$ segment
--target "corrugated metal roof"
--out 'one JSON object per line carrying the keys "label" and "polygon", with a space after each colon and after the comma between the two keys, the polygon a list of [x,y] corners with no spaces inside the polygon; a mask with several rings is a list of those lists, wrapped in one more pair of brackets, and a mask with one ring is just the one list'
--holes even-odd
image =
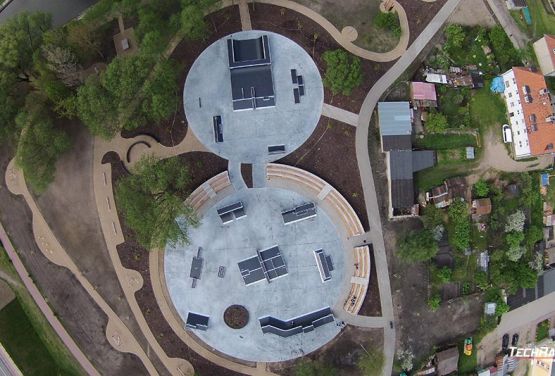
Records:
{"label": "corrugated metal roof", "polygon": [[423,150],[419,151],[412,151],[412,163],[413,173],[424,169],[429,168],[434,166],[436,162],[436,152],[432,150]]}
{"label": "corrugated metal roof", "polygon": [[411,111],[409,107],[409,102],[378,102],[378,111],[381,136],[409,135],[412,133],[411,116]]}
{"label": "corrugated metal roof", "polygon": [[392,136],[386,135],[382,137],[382,148],[384,152],[388,151],[397,150],[412,150],[412,135],[400,135]]}

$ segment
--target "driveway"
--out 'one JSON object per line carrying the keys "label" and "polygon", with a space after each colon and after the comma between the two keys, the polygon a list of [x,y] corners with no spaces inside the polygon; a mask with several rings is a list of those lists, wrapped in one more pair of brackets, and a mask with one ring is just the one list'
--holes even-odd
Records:
{"label": "driveway", "polygon": [[39,11],[51,13],[54,26],[58,26],[66,23],[74,18],[78,17],[82,13],[89,7],[96,3],[98,0],[12,0],[0,13],[0,24],[3,24],[8,18],[24,11],[33,12]]}
{"label": "driveway", "polygon": [[520,49],[525,48],[527,44],[530,40],[519,28],[514,20],[511,16],[503,0],[487,0],[488,4],[494,13],[499,23],[503,28],[515,47],[515,48]]}

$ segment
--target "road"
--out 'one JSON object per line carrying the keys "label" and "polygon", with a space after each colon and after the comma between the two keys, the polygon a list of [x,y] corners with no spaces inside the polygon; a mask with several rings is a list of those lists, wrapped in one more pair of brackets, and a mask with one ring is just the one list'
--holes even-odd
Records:
{"label": "road", "polygon": [[530,39],[519,29],[517,24],[511,16],[503,0],[487,0],[488,4],[494,13],[500,25],[501,25],[512,42],[515,48],[520,49],[525,48]]}
{"label": "road", "polygon": [[30,277],[14,248],[2,224],[0,222],[0,239],[13,265],[31,296],[45,317],[68,349],[86,372],[90,375],[100,375],[80,349],[58,319]]}
{"label": "road", "polygon": [[[401,57],[380,79],[372,88],[366,96],[359,115],[358,125],[356,129],[356,150],[358,165],[361,177],[366,207],[369,219],[371,240],[374,248],[375,263],[378,276],[380,297],[382,304],[382,316],[389,321],[394,321],[394,316],[388,267],[379,209],[368,149],[368,140],[370,120],[377,102],[384,93],[401,75],[419,55],[427,44],[441,28],[448,18],[462,0],[449,0],[445,4],[414,42]],[[391,375],[395,351],[395,328],[386,327],[384,329],[384,350],[385,362],[383,375]]]}
{"label": "road", "polygon": [[72,19],[77,17],[86,9],[98,1],[96,0],[13,0],[0,13],[0,24],[4,23],[8,18],[24,11],[42,11],[52,14],[52,17],[54,26],[58,26],[66,23]]}

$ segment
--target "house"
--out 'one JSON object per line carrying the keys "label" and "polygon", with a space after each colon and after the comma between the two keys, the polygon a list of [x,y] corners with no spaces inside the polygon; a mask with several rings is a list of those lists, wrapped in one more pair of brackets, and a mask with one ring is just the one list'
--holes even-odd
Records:
{"label": "house", "polygon": [[415,191],[413,173],[435,165],[436,161],[435,151],[412,151],[412,113],[408,102],[379,102],[378,107],[378,112],[382,151],[386,153],[386,162],[389,187],[389,201],[390,205],[389,218],[417,214],[415,202]]}
{"label": "house", "polygon": [[528,6],[527,5],[526,0],[506,0],[506,4],[508,9],[511,10],[519,10],[524,8]]}
{"label": "house", "polygon": [[555,35],[545,35],[533,44],[534,51],[539,63],[541,71],[544,76],[555,76]]}
{"label": "house", "polygon": [[443,208],[449,206],[455,198],[461,198],[469,202],[469,193],[468,186],[464,177],[454,177],[445,180],[443,185],[434,188],[430,191],[426,193],[426,201],[434,204],[438,208]]}
{"label": "house", "polygon": [[440,376],[449,375],[457,372],[458,368],[459,351],[458,351],[457,347],[453,347],[436,354],[437,364],[437,375]]}
{"label": "house", "polygon": [[422,107],[437,107],[437,97],[434,83],[416,82],[410,82],[410,95],[411,101],[415,107],[421,108]]}
{"label": "house", "polygon": [[380,102],[378,105],[378,113],[382,152],[387,152],[393,150],[412,150],[412,112],[408,102]]}
{"label": "house", "polygon": [[520,159],[554,152],[555,138],[555,117],[551,103],[551,98],[544,78],[541,74],[522,67],[514,67],[502,75],[505,88],[503,94],[508,112],[513,139],[513,149],[515,158]]}
{"label": "house", "polygon": [[472,201],[471,209],[472,219],[475,221],[479,221],[482,216],[491,214],[492,206],[490,198],[482,198],[480,199],[476,199]]}

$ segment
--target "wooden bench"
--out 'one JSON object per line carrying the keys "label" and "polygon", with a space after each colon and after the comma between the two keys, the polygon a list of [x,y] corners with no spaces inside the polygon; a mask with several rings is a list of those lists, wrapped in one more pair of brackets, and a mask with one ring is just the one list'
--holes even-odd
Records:
{"label": "wooden bench", "polygon": [[210,195],[205,191],[204,184],[209,184],[216,193],[220,192],[231,185],[231,184],[227,170],[213,177],[195,189],[187,199],[186,202],[189,205],[196,211],[197,211],[205,204],[210,200]]}
{"label": "wooden bench", "polygon": [[368,287],[370,275],[370,261],[369,246],[360,246],[353,249],[355,266],[353,277],[355,277],[357,281],[355,282],[351,282],[351,289],[345,301],[344,306],[345,311],[353,315],[357,315],[365,299]]}

